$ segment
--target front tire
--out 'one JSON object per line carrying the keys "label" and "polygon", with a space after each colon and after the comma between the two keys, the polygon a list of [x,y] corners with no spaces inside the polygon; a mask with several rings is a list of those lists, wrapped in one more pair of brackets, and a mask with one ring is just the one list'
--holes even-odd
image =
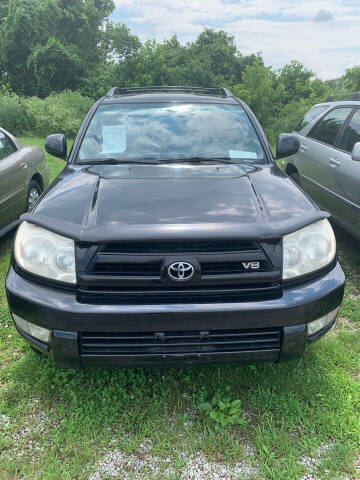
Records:
{"label": "front tire", "polygon": [[33,179],[30,183],[28,191],[26,211],[30,211],[36,203],[38,200],[42,192],[42,189],[38,182],[34,180]]}

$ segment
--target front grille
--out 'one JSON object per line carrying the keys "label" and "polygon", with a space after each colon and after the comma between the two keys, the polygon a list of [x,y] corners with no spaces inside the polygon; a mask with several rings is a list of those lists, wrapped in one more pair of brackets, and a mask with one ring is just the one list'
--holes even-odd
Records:
{"label": "front grille", "polygon": [[[148,276],[156,276],[160,277],[161,269],[161,262],[157,261],[158,262],[148,263],[145,258],[142,262],[136,263],[113,263],[110,261],[106,262],[96,263],[92,272],[97,275],[108,275],[131,276],[145,277]],[[244,265],[247,262],[229,261],[227,262],[200,262],[201,271],[203,275],[224,275],[244,273],[248,272]],[[266,271],[266,267],[265,262],[259,262],[259,268],[256,269],[257,272],[262,271]]]}
{"label": "front grille", "polygon": [[253,352],[260,351],[279,350],[281,346],[281,328],[265,328],[261,329],[231,330],[192,331],[121,333],[80,333],[80,349],[81,355],[150,355],[218,353]]}
{"label": "front grille", "polygon": [[187,240],[185,241],[173,241],[123,242],[105,243],[102,248],[102,252],[107,253],[136,253],[140,254],[151,253],[195,253],[216,252],[245,251],[256,250],[258,247],[257,243],[253,241],[241,240],[214,240],[210,241],[204,240]]}
{"label": "front grille", "polygon": [[[244,265],[248,262],[227,261],[229,262],[207,262],[201,263],[201,270],[203,275],[223,275],[244,273],[248,272]],[[259,262],[259,268],[256,269],[257,272],[266,271],[266,267],[265,262]]]}
{"label": "front grille", "polygon": [[93,273],[96,274],[108,275],[131,276],[137,276],[141,277],[154,276],[160,276],[161,262],[147,263],[115,263],[109,262],[107,263],[98,263],[94,266]]}
{"label": "front grille", "polygon": [[[132,304],[187,303],[196,302],[200,303],[266,300],[272,298],[279,298],[282,294],[280,265],[273,264],[265,250],[259,242],[243,240],[215,240],[205,241],[115,242],[92,247],[88,250],[89,260],[84,269],[78,269],[78,302],[89,303]],[[194,266],[195,274],[191,281],[175,282],[168,274],[168,267],[171,263],[181,261],[190,263]],[[270,251],[276,253],[276,249],[282,250],[280,241],[271,243]],[[275,254],[278,264],[281,262],[281,255]],[[80,251],[79,258],[85,258],[84,251]]]}
{"label": "front grille", "polygon": [[78,302],[87,304],[114,305],[124,305],[129,304],[136,305],[161,304],[208,303],[240,302],[249,301],[260,301],[276,299],[281,297],[282,293],[282,287],[278,284],[271,285],[267,284],[259,284],[255,285],[245,285],[230,287],[202,286],[181,288],[175,287],[117,287],[97,286],[79,290],[77,297]]}

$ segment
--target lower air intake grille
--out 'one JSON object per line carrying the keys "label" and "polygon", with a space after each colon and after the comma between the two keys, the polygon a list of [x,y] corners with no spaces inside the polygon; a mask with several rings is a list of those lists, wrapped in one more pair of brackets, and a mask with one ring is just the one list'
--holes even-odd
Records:
{"label": "lower air intake grille", "polygon": [[231,330],[193,331],[158,332],[144,333],[80,333],[80,349],[81,355],[89,356],[96,355],[104,356],[109,355],[153,355],[199,353],[208,353],[254,352],[261,350],[279,350],[281,345],[281,328],[265,328],[261,329]]}

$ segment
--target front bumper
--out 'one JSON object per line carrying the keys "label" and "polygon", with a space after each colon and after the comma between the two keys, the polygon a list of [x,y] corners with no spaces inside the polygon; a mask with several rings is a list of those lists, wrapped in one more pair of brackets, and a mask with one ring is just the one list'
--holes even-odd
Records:
{"label": "front bumper", "polygon": [[[43,344],[23,332],[19,331],[28,342],[52,358],[60,366],[75,368],[93,365],[116,366],[157,365],[166,366],[177,364],[234,362],[252,362],[258,360],[283,361],[301,357],[308,343],[307,324],[337,308],[341,304],[344,292],[345,276],[339,262],[334,269],[324,275],[304,284],[284,287],[282,298],[262,301],[201,304],[121,305],[82,304],[78,302],[76,292],[56,289],[32,282],[18,275],[11,266],[6,281],[6,289],[10,311],[24,319],[52,331],[50,345]],[[210,353],[203,348],[198,351],[169,353],[158,348],[149,353],[114,354],[110,354],[104,350],[102,354],[83,353],[81,346],[82,334],[102,332],[107,335],[114,333],[158,334],[162,332],[214,332],[218,331],[267,329],[278,328],[280,332],[279,348],[265,349],[260,348],[237,351],[218,351]],[[312,340],[319,339],[321,332]]]}

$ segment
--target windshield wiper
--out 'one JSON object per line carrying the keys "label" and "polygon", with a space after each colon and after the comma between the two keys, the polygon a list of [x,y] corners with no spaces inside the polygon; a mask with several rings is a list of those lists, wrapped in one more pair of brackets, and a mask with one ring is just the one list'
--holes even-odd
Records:
{"label": "windshield wiper", "polygon": [[194,156],[196,157],[182,158],[157,159],[159,163],[197,163],[199,164],[205,162],[214,162],[230,164],[239,163],[233,161],[229,158],[225,157],[206,157]]}
{"label": "windshield wiper", "polygon": [[157,159],[153,161],[151,160],[143,160],[125,159],[105,158],[107,159],[86,160],[88,161],[77,162],[78,165],[111,165],[132,164],[148,164],[153,165],[158,163]]}
{"label": "windshield wiper", "polygon": [[131,159],[120,159],[110,158],[89,160],[76,163],[79,165],[109,165],[132,164],[138,164],[153,165],[167,163],[187,163],[198,164],[210,162],[229,164],[236,164],[240,163],[237,158],[236,161],[227,157],[209,157],[193,156],[195,157],[181,158],[161,158],[152,160],[150,159],[139,160]]}

